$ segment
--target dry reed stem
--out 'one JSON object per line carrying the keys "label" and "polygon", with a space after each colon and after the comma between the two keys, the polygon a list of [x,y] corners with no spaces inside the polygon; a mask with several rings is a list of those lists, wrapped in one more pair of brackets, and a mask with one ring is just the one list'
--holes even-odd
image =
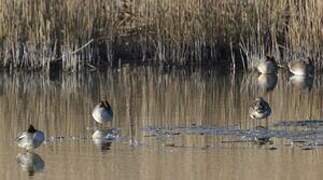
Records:
{"label": "dry reed stem", "polygon": [[[266,0],[262,1],[252,0],[241,1],[235,0],[220,1],[202,0],[162,0],[121,0],[111,1],[97,0],[91,1],[69,0],[24,0],[0,0],[0,65],[4,67],[50,70],[56,59],[62,57],[60,61],[62,70],[77,71],[87,68],[89,64],[100,67],[116,64],[121,60],[122,62],[163,64],[176,65],[205,65],[232,64],[236,69],[241,68],[250,69],[260,61],[267,54],[273,55],[282,63],[286,63],[292,60],[309,56],[315,58],[315,63],[321,68],[323,37],[323,6],[320,0],[307,1],[299,0]],[[91,45],[72,55],[68,53],[81,47],[92,39],[95,40]]]}

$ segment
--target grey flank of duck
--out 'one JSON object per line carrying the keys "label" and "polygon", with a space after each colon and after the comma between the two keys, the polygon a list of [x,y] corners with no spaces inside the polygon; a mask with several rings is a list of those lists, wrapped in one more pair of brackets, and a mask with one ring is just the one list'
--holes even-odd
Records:
{"label": "grey flank of duck", "polygon": [[259,120],[267,118],[266,119],[266,125],[268,128],[268,119],[267,119],[271,114],[271,109],[268,103],[261,97],[257,97],[253,103],[249,108],[249,114],[252,119]]}
{"label": "grey flank of duck", "polygon": [[289,71],[295,75],[303,76],[305,75],[309,75],[313,74],[315,69],[312,59],[308,58],[308,60],[307,62],[303,60],[293,61],[288,63],[288,65]]}
{"label": "grey flank of duck", "polygon": [[100,124],[108,122],[111,122],[113,118],[113,112],[111,107],[108,101],[101,101],[100,103],[96,105],[92,112],[92,116],[96,122],[100,123]]}
{"label": "grey flank of duck", "polygon": [[41,131],[34,128],[33,125],[30,125],[27,131],[20,133],[22,134],[18,136],[15,141],[17,143],[18,147],[20,147],[28,151],[31,150],[38,148],[43,142],[45,138],[44,133]]}
{"label": "grey flank of duck", "polygon": [[277,73],[278,67],[277,63],[274,58],[275,57],[267,56],[266,57],[265,61],[260,63],[257,67],[257,69],[260,73],[265,74],[272,74]]}

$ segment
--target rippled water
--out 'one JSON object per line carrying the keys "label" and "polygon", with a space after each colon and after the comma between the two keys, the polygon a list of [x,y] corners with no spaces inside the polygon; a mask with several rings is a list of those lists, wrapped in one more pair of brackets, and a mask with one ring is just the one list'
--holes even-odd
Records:
{"label": "rippled water", "polygon": [[[79,74],[65,74],[57,77],[34,73],[17,73],[11,74],[1,73],[0,78],[0,176],[4,179],[67,179],[71,180],[90,179],[258,179],[320,179],[323,175],[323,160],[323,147],[322,94],[323,80],[319,73],[313,78],[290,77],[289,73],[281,72],[276,76],[260,76],[256,73],[232,74],[224,75],[218,71],[182,70],[170,71],[163,69],[124,66],[123,68],[100,73],[94,72]],[[46,143],[33,152],[25,152],[17,147],[13,142],[18,133],[26,129],[30,123],[46,133]],[[96,125],[89,113],[101,98],[107,98],[114,109],[113,130]],[[248,116],[248,107],[256,96],[263,96],[271,105],[273,113],[268,122],[269,129],[262,128],[266,121],[252,121]],[[100,129],[95,135],[107,136],[109,139],[92,139],[96,127]]]}

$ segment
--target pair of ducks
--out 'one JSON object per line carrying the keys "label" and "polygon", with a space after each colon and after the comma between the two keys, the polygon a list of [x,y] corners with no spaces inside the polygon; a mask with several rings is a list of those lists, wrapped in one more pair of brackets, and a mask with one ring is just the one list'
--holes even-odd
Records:
{"label": "pair of ducks", "polygon": [[[15,142],[17,143],[18,147],[20,147],[28,151],[31,150],[38,148],[44,141],[45,140],[45,136],[43,132],[39,130],[35,129],[33,125],[30,125],[28,129],[16,138]],[[103,124],[101,123],[111,122],[113,117],[113,113],[112,108],[108,102],[109,101],[102,101],[97,105],[96,105],[92,112],[92,116],[98,123]]]}
{"label": "pair of ducks", "polygon": [[[308,58],[308,62],[301,60],[289,62],[287,66],[289,71],[295,75],[302,76],[309,75],[314,73],[314,65],[312,59]],[[276,73],[279,67],[280,67],[275,60],[274,57],[266,56],[266,60],[258,65],[257,68],[258,71],[263,74],[272,74]]]}
{"label": "pair of ducks", "polygon": [[[253,119],[262,119],[266,118],[267,119],[271,114],[271,109],[268,103],[261,97],[257,97],[254,102],[249,108],[249,116]],[[288,70],[292,73],[297,76],[303,76],[313,75],[315,68],[314,70],[314,65],[312,59],[309,58],[307,62],[302,60],[295,61],[288,63]],[[263,74],[272,74],[277,73],[277,71],[279,67],[277,63],[273,57],[267,56],[266,55],[266,60],[258,65],[257,68],[258,71]],[[266,123],[268,123],[267,120]]]}

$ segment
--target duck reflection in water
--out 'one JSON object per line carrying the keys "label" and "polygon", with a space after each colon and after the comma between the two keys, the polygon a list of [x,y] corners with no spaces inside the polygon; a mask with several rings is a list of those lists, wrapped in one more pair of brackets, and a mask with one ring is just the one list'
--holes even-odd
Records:
{"label": "duck reflection in water", "polygon": [[255,132],[253,132],[255,136],[254,137],[254,143],[258,145],[273,144],[272,140],[271,139],[271,135],[270,135],[268,127],[267,128],[263,126],[259,125],[261,126],[257,126],[252,130]]}
{"label": "duck reflection in water", "polygon": [[92,139],[94,143],[97,147],[97,148],[103,152],[104,151],[110,150],[111,145],[113,140],[117,139],[116,138],[116,134],[113,129],[97,129],[92,135]]}
{"label": "duck reflection in water", "polygon": [[314,78],[313,76],[305,76],[297,75],[293,75],[289,77],[289,83],[293,85],[293,86],[298,88],[301,89],[310,91],[312,89]]}
{"label": "duck reflection in water", "polygon": [[275,86],[276,88],[278,78],[276,74],[260,74],[257,79],[257,84],[259,88],[267,92],[274,90]]}
{"label": "duck reflection in water", "polygon": [[35,173],[40,172],[44,169],[45,165],[45,163],[39,155],[33,152],[22,152],[24,153],[19,153],[16,158],[18,164],[22,169],[23,171],[27,171],[29,176],[34,176]]}
{"label": "duck reflection in water", "polygon": [[302,76],[313,76],[315,71],[315,67],[314,66],[313,61],[310,57],[306,60],[302,60],[292,61],[288,63],[288,67],[290,72],[295,75]]}

